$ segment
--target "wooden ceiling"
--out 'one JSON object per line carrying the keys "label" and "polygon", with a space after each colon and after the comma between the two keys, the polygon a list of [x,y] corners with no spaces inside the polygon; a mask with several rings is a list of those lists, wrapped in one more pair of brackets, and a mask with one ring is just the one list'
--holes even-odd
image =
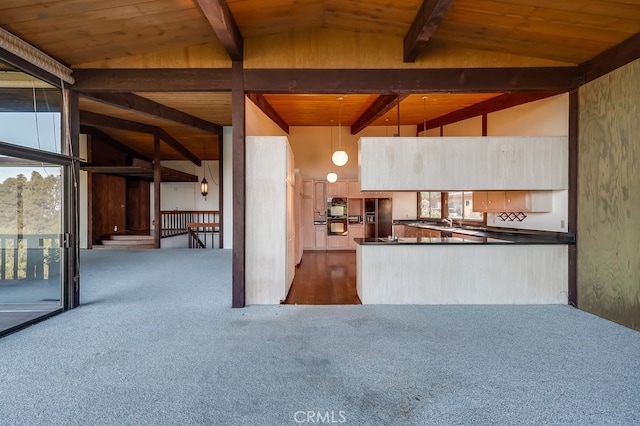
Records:
{"label": "wooden ceiling", "polygon": [[[220,18],[207,13],[208,8],[226,7],[244,41],[300,31],[327,30],[366,34],[395,39],[407,37],[421,17],[422,0],[156,0],[1,0],[0,5],[0,26],[74,69],[89,64],[116,62],[161,52],[209,47],[214,60],[231,66],[225,51],[229,41],[219,37],[218,25],[211,21]],[[428,40],[444,53],[459,50],[516,55],[526,63],[527,58],[579,65],[640,32],[640,3],[636,0],[428,0],[423,4],[440,10],[440,17],[423,25],[434,30]],[[345,94],[341,104],[335,94],[267,94],[263,97],[289,126],[333,126],[339,120],[345,125],[353,125],[377,102],[379,93]],[[80,108],[87,112],[159,127],[199,158],[216,159],[218,137],[209,131],[168,118],[172,112],[154,118],[148,114],[158,108],[147,108],[145,113],[82,96]],[[130,93],[153,103],[220,126],[231,126],[231,96],[229,92],[179,92],[158,88],[163,90]],[[479,93],[432,93],[426,92],[399,97],[400,125],[416,125],[499,96],[497,92]],[[100,130],[147,156],[151,155],[153,136],[147,133],[95,126]],[[371,118],[367,125],[381,126],[398,123],[398,107],[394,105]],[[179,152],[165,145],[162,152],[163,159],[184,159]],[[174,58],[167,58],[162,67],[189,67]],[[417,51],[418,60],[424,60],[432,54],[429,43],[424,50]]]}

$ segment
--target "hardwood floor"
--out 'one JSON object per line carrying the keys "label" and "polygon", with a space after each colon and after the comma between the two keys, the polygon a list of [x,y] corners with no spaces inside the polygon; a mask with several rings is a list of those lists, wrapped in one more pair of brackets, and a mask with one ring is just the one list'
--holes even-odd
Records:
{"label": "hardwood floor", "polygon": [[298,268],[288,295],[285,301],[286,304],[304,304],[317,305],[340,304],[360,304],[356,288],[356,257],[354,251],[344,252],[321,251],[317,252],[305,252]]}

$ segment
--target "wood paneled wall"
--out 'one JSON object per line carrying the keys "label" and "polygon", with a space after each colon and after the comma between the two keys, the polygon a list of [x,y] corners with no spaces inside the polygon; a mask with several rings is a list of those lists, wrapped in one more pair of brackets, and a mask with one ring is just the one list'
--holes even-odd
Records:
{"label": "wood paneled wall", "polygon": [[180,48],[175,48],[136,55],[131,55],[95,62],[80,64],[74,64],[74,68],[231,68],[231,61],[223,47],[217,40],[203,45]]}
{"label": "wood paneled wall", "polygon": [[580,102],[578,189],[578,256],[577,261],[578,307],[584,310],[636,329],[640,330],[640,178],[640,59],[580,88],[579,94]]}
{"label": "wood paneled wall", "polygon": [[403,63],[403,39],[373,34],[329,29],[311,29],[294,31],[268,36],[245,38],[245,68],[417,68],[535,66],[561,66],[574,65],[563,62],[519,56],[509,54],[446,46],[434,40],[429,47],[429,54],[421,56],[415,63]]}
{"label": "wood paneled wall", "polygon": [[128,178],[126,185],[126,221],[127,231],[138,234],[150,234],[151,230],[150,223],[150,186],[149,182]]}
{"label": "wood paneled wall", "polygon": [[[119,233],[124,234],[126,227],[126,178],[95,173],[92,176],[92,235],[93,244],[109,235]],[[117,231],[113,230],[117,225]]]}

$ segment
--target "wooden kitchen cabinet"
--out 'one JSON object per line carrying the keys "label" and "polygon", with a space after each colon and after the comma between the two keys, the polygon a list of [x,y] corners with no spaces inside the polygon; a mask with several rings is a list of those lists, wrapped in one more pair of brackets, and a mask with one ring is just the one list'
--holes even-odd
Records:
{"label": "wooden kitchen cabinet", "polygon": [[505,191],[474,191],[472,196],[473,206],[473,211],[478,212],[500,212],[505,211]]}
{"label": "wooden kitchen cabinet", "polygon": [[405,227],[404,225],[393,225],[393,235],[396,237],[400,238],[405,237],[405,231],[404,233]]}
{"label": "wooden kitchen cabinet", "polygon": [[345,250],[349,248],[348,237],[347,235],[341,236],[337,236],[334,235],[326,237],[327,244],[326,245],[327,250]]}
{"label": "wooden kitchen cabinet", "polygon": [[313,186],[314,212],[324,212],[326,209],[326,199],[325,186],[326,186],[324,181],[313,181]]}
{"label": "wooden kitchen cabinet", "polygon": [[340,181],[340,180],[333,183],[327,183],[327,197],[348,197],[348,185],[347,181]]}
{"label": "wooden kitchen cabinet", "polygon": [[364,238],[364,224],[348,224],[348,248],[355,249],[357,245],[354,240],[354,238]]}
{"label": "wooden kitchen cabinet", "polygon": [[327,229],[326,225],[315,225],[315,250],[323,250],[327,248]]}
{"label": "wooden kitchen cabinet", "polygon": [[349,180],[348,182],[347,180],[348,192],[348,196],[354,198],[360,198],[361,196],[360,185],[358,180]]}
{"label": "wooden kitchen cabinet", "polygon": [[424,238],[437,238],[441,237],[441,232],[437,230],[426,228],[417,228],[417,237]]}
{"label": "wooden kitchen cabinet", "polygon": [[473,191],[473,210],[477,212],[548,212],[552,211],[552,191]]}
{"label": "wooden kitchen cabinet", "polygon": [[523,212],[552,212],[552,191],[505,191],[505,203],[506,211]]}
{"label": "wooden kitchen cabinet", "polygon": [[413,238],[417,237],[417,234],[418,228],[414,226],[405,226],[407,225],[403,226],[403,236],[405,237],[409,237]]}
{"label": "wooden kitchen cabinet", "polygon": [[311,180],[303,180],[303,186],[302,188],[303,196],[313,197],[313,181]]}

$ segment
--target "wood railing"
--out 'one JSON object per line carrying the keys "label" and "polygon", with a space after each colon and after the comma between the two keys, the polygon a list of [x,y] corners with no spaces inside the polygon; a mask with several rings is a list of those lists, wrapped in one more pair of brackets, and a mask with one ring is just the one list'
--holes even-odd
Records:
{"label": "wood railing", "polygon": [[[191,223],[187,225],[188,232],[190,236],[189,243],[189,248],[207,248],[207,235],[211,234],[210,235],[211,241],[211,246],[213,247],[215,243],[214,236],[217,232],[219,235],[220,223],[211,222],[209,223]],[[218,246],[219,249],[219,243]]]}
{"label": "wood railing", "polygon": [[207,235],[210,235],[212,245],[213,247],[214,235],[220,233],[220,212],[216,210],[176,210],[172,211],[161,211],[162,225],[161,237],[163,238],[180,235],[189,234],[189,247],[200,248],[207,248]]}

